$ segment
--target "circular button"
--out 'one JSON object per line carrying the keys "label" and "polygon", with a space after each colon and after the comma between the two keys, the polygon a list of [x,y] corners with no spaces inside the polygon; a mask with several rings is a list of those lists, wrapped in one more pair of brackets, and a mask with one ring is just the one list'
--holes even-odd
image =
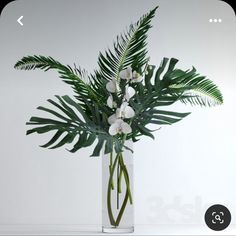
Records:
{"label": "circular button", "polygon": [[224,230],[224,229],[228,227],[231,221],[231,214],[229,210],[224,206],[219,204],[217,204],[208,208],[205,214],[205,221],[208,227],[213,230],[218,231]]}

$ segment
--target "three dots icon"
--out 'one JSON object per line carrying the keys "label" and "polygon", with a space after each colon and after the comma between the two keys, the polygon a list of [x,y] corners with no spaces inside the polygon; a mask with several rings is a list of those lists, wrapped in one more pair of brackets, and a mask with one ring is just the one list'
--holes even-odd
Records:
{"label": "three dots icon", "polygon": [[213,18],[209,19],[209,22],[212,23],[221,23],[222,21],[222,19],[221,18],[217,19],[216,18],[212,19]]}

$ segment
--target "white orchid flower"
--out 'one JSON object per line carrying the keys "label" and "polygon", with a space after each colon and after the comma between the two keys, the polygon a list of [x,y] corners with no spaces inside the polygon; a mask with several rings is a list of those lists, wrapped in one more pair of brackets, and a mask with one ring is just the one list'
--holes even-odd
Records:
{"label": "white orchid flower", "polygon": [[108,122],[111,126],[114,122],[115,124],[116,119],[117,121],[117,116],[118,115],[114,114],[112,115],[108,118]]}
{"label": "white orchid flower", "polygon": [[128,86],[127,85],[125,92],[124,99],[125,97],[126,101],[129,101],[131,97],[132,98],[135,94],[135,91],[132,87]]}
{"label": "white orchid flower", "polygon": [[128,103],[127,102],[123,102],[121,106],[121,107],[116,109],[116,113],[112,115],[108,118],[108,122],[111,126],[117,119],[129,119],[133,117],[134,117],[135,113],[133,109],[131,108],[133,107],[128,106]]}
{"label": "white orchid flower", "polygon": [[115,78],[111,78],[113,79],[111,80],[106,84],[106,88],[110,93],[114,93],[118,91],[118,84]]}
{"label": "white orchid flower", "polygon": [[116,121],[111,125],[109,129],[109,133],[112,135],[120,134],[122,133],[127,134],[132,132],[131,126],[127,123],[125,122],[121,119],[116,119]]}
{"label": "white orchid flower", "polygon": [[128,66],[126,69],[122,70],[119,74],[120,78],[123,79],[129,80],[132,79],[132,70],[131,66]]}
{"label": "white orchid flower", "polygon": [[135,113],[132,107],[128,106],[128,102],[124,102],[122,103],[120,108],[117,108],[116,113],[117,118],[124,118],[128,119],[134,117]]}
{"label": "white orchid flower", "polygon": [[125,79],[129,81],[131,81],[131,83],[134,83],[141,82],[143,78],[142,77],[138,72],[134,71],[132,73],[132,69],[131,66],[128,66],[128,67],[120,72],[120,74],[119,74],[121,79]]}
{"label": "white orchid flower", "polygon": [[110,95],[107,100],[107,103],[108,107],[112,108],[116,108],[117,107],[117,103],[113,100],[113,96],[111,95]]}
{"label": "white orchid flower", "polygon": [[142,77],[138,72],[134,71],[132,76],[131,83],[137,83],[142,81],[144,79]]}

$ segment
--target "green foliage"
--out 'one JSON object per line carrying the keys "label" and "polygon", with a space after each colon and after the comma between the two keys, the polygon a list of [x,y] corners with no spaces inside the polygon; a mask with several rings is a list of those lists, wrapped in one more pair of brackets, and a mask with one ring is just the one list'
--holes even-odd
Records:
{"label": "green foliage", "polygon": [[180,101],[186,104],[189,103],[192,105],[209,106],[219,105],[223,103],[223,98],[221,93],[215,84],[210,80],[202,76],[198,75],[195,68],[191,70],[183,71],[179,69],[175,69],[175,66],[178,60],[174,58],[168,59],[164,58],[158,69],[156,70],[154,82],[152,83],[151,79],[154,73],[155,66],[148,66],[144,84],[140,83],[133,86],[137,92],[134,98],[129,102],[134,108],[136,114],[132,122],[132,127],[133,133],[128,135],[128,138],[132,138],[134,142],[138,136],[145,135],[154,138],[151,133],[152,131],[144,127],[149,124],[170,125],[181,120],[183,118],[191,113],[182,113],[166,111],[157,109],[157,107],[168,106],[173,104],[178,101]]}
{"label": "green foliage", "polygon": [[100,68],[100,72],[101,76],[109,80],[113,77],[118,79],[119,73],[122,69],[127,67],[127,66],[131,65],[133,69],[139,70],[147,63],[148,59],[146,57],[147,51],[146,47],[147,43],[146,41],[147,37],[147,32],[151,27],[150,23],[155,14],[157,7],[156,7],[147,14],[140,18],[140,19],[136,24],[131,24],[128,31],[122,35],[122,34],[119,35],[114,43],[114,52],[108,50],[105,54],[100,53],[98,60],[98,64]]}
{"label": "green foliage", "polygon": [[[27,135],[34,133],[42,134],[50,131],[54,131],[55,133],[51,139],[45,144],[40,147],[54,149],[60,147],[66,144],[70,144],[77,138],[76,142],[73,146],[69,151],[73,153],[77,151],[81,148],[89,146],[93,144],[97,137],[98,141],[93,152],[92,156],[98,156],[100,152],[103,145],[107,146],[106,147],[105,152],[108,153],[111,151],[112,143],[116,143],[116,150],[120,153],[122,148],[121,143],[118,139],[110,135],[106,132],[104,128],[107,127],[107,121],[101,117],[98,110],[94,111],[94,120],[91,120],[83,110],[82,107],[68,96],[55,96],[58,100],[57,102],[50,99],[47,99],[49,103],[54,106],[54,109],[46,108],[41,106],[36,108],[43,111],[49,113],[55,117],[54,119],[45,118],[39,117],[31,117],[31,118],[27,125],[32,125],[36,126],[36,127],[27,131]],[[56,108],[59,112],[55,111]],[[100,125],[96,125],[97,122]]]}
{"label": "green foliage", "polygon": [[[151,26],[151,20],[154,16],[157,8],[155,8],[145,15],[136,23],[131,25],[128,31],[123,34],[119,35],[114,43],[114,51],[109,50],[104,53],[100,53],[98,60],[99,69],[88,75],[86,72],[75,66],[72,68],[68,65],[64,65],[50,57],[40,56],[28,56],[24,57],[15,64],[15,69],[28,70],[40,69],[46,71],[53,69],[58,71],[60,78],[72,87],[75,94],[73,98],[66,96],[56,96],[56,101],[49,99],[48,101],[53,108],[48,108],[40,106],[38,109],[51,115],[54,118],[32,117],[27,124],[35,127],[27,131],[27,134],[37,133],[40,134],[50,132],[54,133],[51,139],[40,147],[54,149],[68,144],[73,146],[68,151],[75,153],[80,149],[94,144],[94,150],[91,156],[99,156],[103,147],[106,153],[110,153],[114,147],[117,153],[122,152],[123,148],[129,148],[124,145],[124,140],[131,139],[138,142],[140,136],[144,135],[153,138],[152,130],[146,127],[149,124],[170,125],[181,120],[191,113],[182,113],[166,110],[162,108],[173,104],[178,101],[192,105],[211,106],[222,104],[223,100],[221,93],[215,84],[205,77],[198,74],[195,68],[185,71],[175,68],[176,64],[179,60],[172,58],[170,59],[164,58],[157,70],[155,65],[149,65],[149,60],[146,56],[147,52],[146,46],[147,33]],[[110,94],[106,89],[106,85],[113,77],[118,82],[121,90],[116,94],[111,95],[117,102],[118,108],[122,102],[120,94],[124,93],[127,83],[119,78],[119,73],[128,66],[143,75],[144,79],[142,82],[129,84],[135,89],[136,93],[129,101],[130,106],[135,110],[135,116],[131,119],[126,121],[131,125],[132,132],[126,135],[122,134],[118,134],[113,136],[109,134],[109,127],[108,118],[114,113],[114,109],[107,107],[107,99]]]}

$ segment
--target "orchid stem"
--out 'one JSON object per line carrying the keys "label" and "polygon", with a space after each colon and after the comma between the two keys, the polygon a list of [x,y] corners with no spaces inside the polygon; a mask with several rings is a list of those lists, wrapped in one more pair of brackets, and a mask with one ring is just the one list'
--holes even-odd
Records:
{"label": "orchid stem", "polygon": [[108,183],[107,198],[107,204],[108,214],[111,225],[116,225],[116,222],[113,215],[111,202],[111,198],[112,182],[114,173],[116,166],[118,162],[118,155],[117,155],[112,166],[110,175]]}
{"label": "orchid stem", "polygon": [[119,188],[118,190],[119,184],[118,186],[119,182],[118,183],[119,175],[119,165],[120,167],[119,162],[119,158],[121,157],[118,157],[118,161],[117,170],[117,209],[119,209]]}
{"label": "orchid stem", "polygon": [[[111,176],[112,167],[113,163],[113,152],[111,152],[110,155],[110,159],[109,172]],[[113,191],[114,189],[114,184],[113,177],[111,181],[111,187]]]}
{"label": "orchid stem", "polygon": [[[110,222],[111,225],[116,227],[119,226],[121,220],[126,208],[128,202],[128,200],[131,205],[133,204],[129,175],[126,165],[124,163],[123,157],[123,153],[117,153],[113,163],[113,155],[111,152],[110,157],[109,172],[110,174],[108,183],[107,196],[107,203],[108,215]],[[117,182],[116,186],[117,188],[116,194],[117,198],[116,200],[117,208],[118,211],[117,218],[114,218],[114,215],[112,207],[112,191],[115,187],[113,181],[113,177],[115,173],[115,169],[117,172]],[[122,177],[124,177],[125,188],[126,188],[124,196],[121,206],[120,205],[120,195],[119,195],[122,191]],[[125,139],[127,137],[124,137],[124,141]]]}

